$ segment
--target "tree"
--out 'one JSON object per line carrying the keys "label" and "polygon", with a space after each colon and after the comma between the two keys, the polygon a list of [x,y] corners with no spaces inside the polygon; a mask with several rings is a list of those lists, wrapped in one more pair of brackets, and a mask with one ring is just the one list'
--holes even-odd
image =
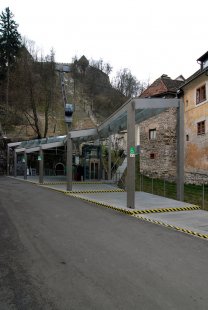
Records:
{"label": "tree", "polygon": [[104,59],[99,59],[98,61],[91,59],[90,64],[91,68],[92,67],[100,70],[109,76],[109,75],[112,71],[113,67],[108,63],[106,63],[102,60]]}
{"label": "tree", "polygon": [[[52,49],[49,56],[48,54],[45,58],[43,55],[41,59],[38,59],[38,53],[32,41],[28,41],[24,43],[28,46],[26,47],[22,47],[18,57],[15,69],[12,75],[11,74],[13,89],[13,93],[11,93],[11,97],[15,98],[13,108],[18,113],[26,119],[25,124],[29,124],[35,133],[36,137],[39,138],[46,137],[48,132],[50,117],[53,117],[53,110],[55,102],[58,101],[56,92],[57,86],[57,81],[55,67],[54,51]],[[44,112],[44,117],[40,115]],[[29,49],[32,53],[31,55]]]}
{"label": "tree", "polygon": [[40,71],[41,76],[42,84],[41,82],[42,88],[42,102],[44,107],[45,121],[45,125],[43,137],[47,136],[49,121],[49,114],[55,100],[55,89],[56,83],[55,62],[55,54],[53,49],[51,49],[50,54],[45,57],[45,61],[41,63],[41,73]]}
{"label": "tree", "polygon": [[10,10],[8,6],[1,14],[0,17],[0,68],[1,76],[4,77],[6,76],[6,105],[8,109],[9,93],[9,87],[10,71],[12,67],[12,66],[15,62],[16,57],[21,46],[21,37],[17,30],[18,26],[16,22],[13,19],[14,16]]}
{"label": "tree", "polygon": [[115,88],[128,98],[138,96],[144,89],[145,85],[143,82],[139,82],[135,76],[133,76],[130,70],[126,68],[125,68],[118,71],[116,76],[113,80],[112,82],[112,86]]}

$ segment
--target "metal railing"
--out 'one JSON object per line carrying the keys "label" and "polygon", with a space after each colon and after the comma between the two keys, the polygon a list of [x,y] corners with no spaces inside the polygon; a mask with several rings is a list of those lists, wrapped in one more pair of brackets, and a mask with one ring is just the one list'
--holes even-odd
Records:
{"label": "metal railing", "polygon": [[[171,182],[164,178],[165,179],[158,179],[140,174],[136,176],[136,190],[138,191],[142,191],[166,197],[166,198],[177,199],[177,187],[175,182]],[[198,205],[204,210],[208,210],[208,184],[206,181],[202,181],[201,185],[188,184],[184,184],[184,201],[193,204]]]}

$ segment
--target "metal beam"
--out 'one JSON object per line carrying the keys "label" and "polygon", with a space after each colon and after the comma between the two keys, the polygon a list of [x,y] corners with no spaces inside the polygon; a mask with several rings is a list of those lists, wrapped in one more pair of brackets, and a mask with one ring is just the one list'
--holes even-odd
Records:
{"label": "metal beam", "polygon": [[146,98],[144,99],[133,99],[133,100],[135,103],[135,110],[148,109],[161,109],[159,108],[165,109],[173,107],[177,108],[179,105],[178,99],[171,99],[153,98]]}
{"label": "metal beam", "polygon": [[39,183],[42,184],[43,184],[43,179],[44,163],[44,154],[42,148],[40,148],[39,153]]}
{"label": "metal beam", "polygon": [[70,131],[71,137],[73,139],[85,137],[92,136],[97,136],[98,134],[97,128],[89,128],[91,129],[79,130]]}
{"label": "metal beam", "polygon": [[13,142],[11,143],[6,144],[10,147],[18,146],[23,142]]}
{"label": "metal beam", "polygon": [[177,101],[179,102],[179,106],[177,109],[177,199],[181,201],[184,201],[184,103],[182,99]]}
{"label": "metal beam", "polygon": [[27,149],[26,150],[27,155],[29,153],[38,152],[40,149],[40,147],[35,147]]}
{"label": "metal beam", "polygon": [[135,151],[135,103],[136,102],[132,101],[128,104],[127,125],[127,207],[130,208],[135,208],[135,154],[130,154],[130,150],[132,147]]}
{"label": "metal beam", "polygon": [[15,149],[15,152],[18,153],[23,153],[25,150],[25,148],[20,148],[18,149],[19,148]]}
{"label": "metal beam", "polygon": [[24,178],[26,181],[27,177],[27,158],[26,149],[24,152],[24,161],[25,159],[24,166],[25,164],[24,169]]}
{"label": "metal beam", "polygon": [[66,167],[67,173],[67,191],[72,191],[72,140],[70,132],[69,132],[67,136],[67,169]]}
{"label": "metal beam", "polygon": [[55,142],[44,144],[41,145],[41,146],[43,150],[48,149],[59,147],[64,145],[64,141],[59,141],[61,142]]}
{"label": "metal beam", "polygon": [[108,180],[111,180],[112,179],[111,170],[111,135],[109,136],[108,147]]}
{"label": "metal beam", "polygon": [[13,174],[14,172],[14,177],[17,177],[17,154],[15,150],[14,151],[14,169]]}

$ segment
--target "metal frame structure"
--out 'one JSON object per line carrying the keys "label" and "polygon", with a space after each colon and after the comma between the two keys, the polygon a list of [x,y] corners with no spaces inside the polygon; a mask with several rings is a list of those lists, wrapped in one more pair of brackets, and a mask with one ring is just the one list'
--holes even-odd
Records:
{"label": "metal frame structure", "polygon": [[130,156],[130,148],[135,146],[135,124],[138,124],[152,117],[157,115],[170,108],[177,108],[177,200],[184,201],[184,104],[182,100],[177,98],[173,99],[149,98],[147,99],[131,99],[122,106],[98,127],[98,133],[101,138],[108,136],[110,134],[117,133],[123,130],[127,129],[127,199],[127,208],[135,208],[135,158]]}
{"label": "metal frame structure", "polygon": [[[109,153],[111,146],[111,135],[127,129],[127,208],[135,208],[135,160],[134,156],[130,156],[130,149],[135,147],[135,124],[138,124],[170,108],[177,108],[177,199],[183,201],[184,197],[184,107],[182,99],[160,99],[150,98],[148,99],[130,99],[100,125],[98,127],[84,130],[74,130],[69,131],[67,136],[57,137],[57,139],[61,137],[60,141],[55,141],[51,138],[39,140],[35,140],[36,142],[18,142],[16,145],[14,160],[14,176],[16,176],[16,157],[17,153],[24,152],[26,161],[27,152],[28,153],[40,151],[40,171],[39,182],[43,184],[43,167],[44,169],[43,153],[44,149],[53,148],[67,144],[67,190],[72,191],[72,145],[73,141],[82,142],[88,140],[93,140],[105,138],[109,138]],[[108,179],[110,178],[111,156],[109,155]],[[8,148],[15,146],[13,143],[9,143]],[[8,172],[9,170],[9,163],[8,165]],[[27,177],[25,172],[25,178]]]}

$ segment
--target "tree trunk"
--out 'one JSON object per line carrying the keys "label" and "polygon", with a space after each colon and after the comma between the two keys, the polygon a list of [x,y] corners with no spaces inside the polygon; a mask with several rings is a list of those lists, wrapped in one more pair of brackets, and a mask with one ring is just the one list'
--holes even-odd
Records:
{"label": "tree trunk", "polygon": [[36,105],[34,100],[33,91],[31,87],[30,92],[30,97],[31,107],[33,112],[34,118],[34,122],[38,139],[41,139],[42,138],[39,126],[39,124],[37,112]]}
{"label": "tree trunk", "polygon": [[10,68],[9,59],[8,61],[7,73],[6,82],[6,112],[8,115],[9,103],[9,89],[10,73]]}
{"label": "tree trunk", "polygon": [[47,99],[47,103],[45,109],[45,126],[44,135],[44,139],[47,135],[48,129],[48,123],[49,109],[49,102]]}

